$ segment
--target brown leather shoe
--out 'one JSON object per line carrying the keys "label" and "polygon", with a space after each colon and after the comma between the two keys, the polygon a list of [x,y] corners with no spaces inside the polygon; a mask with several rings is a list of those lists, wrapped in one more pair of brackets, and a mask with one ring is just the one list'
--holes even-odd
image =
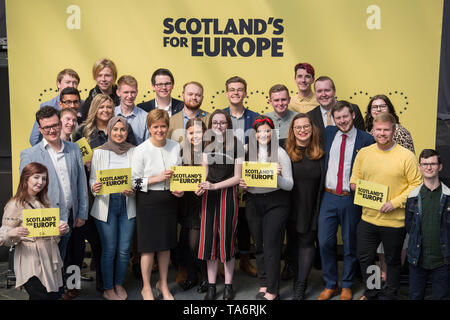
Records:
{"label": "brown leather shoe", "polygon": [[333,289],[331,289],[325,288],[320,294],[317,299],[318,300],[328,300],[339,294],[339,288]]}
{"label": "brown leather shoe", "polygon": [[239,264],[240,270],[244,271],[246,274],[252,277],[256,277],[257,275],[257,269],[252,265],[248,256],[249,255],[241,255]]}
{"label": "brown leather shoe", "polygon": [[351,300],[353,299],[352,290],[349,288],[342,288],[342,290],[340,296],[340,300]]}

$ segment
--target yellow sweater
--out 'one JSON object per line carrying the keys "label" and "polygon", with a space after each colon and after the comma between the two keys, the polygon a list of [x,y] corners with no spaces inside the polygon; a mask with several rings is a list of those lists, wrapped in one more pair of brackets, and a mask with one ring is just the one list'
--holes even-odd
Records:
{"label": "yellow sweater", "polygon": [[356,184],[358,179],[379,183],[388,186],[388,201],[391,201],[395,209],[388,213],[382,213],[376,210],[364,207],[362,211],[362,219],[367,222],[379,226],[399,228],[404,226],[405,213],[404,208],[407,197],[411,191],[421,184],[422,178],[415,155],[410,151],[397,144],[391,149],[387,151],[380,150],[376,144],[360,149],[355,159],[350,183]]}

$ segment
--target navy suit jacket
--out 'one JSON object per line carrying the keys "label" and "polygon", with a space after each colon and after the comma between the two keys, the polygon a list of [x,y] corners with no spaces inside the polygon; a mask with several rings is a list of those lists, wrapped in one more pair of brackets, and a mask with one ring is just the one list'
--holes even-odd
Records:
{"label": "navy suit jacket", "polygon": [[[77,218],[87,220],[88,216],[88,199],[87,182],[81,153],[77,144],[72,142],[62,141],[64,144],[64,155],[70,180],[70,184],[73,202],[73,220],[75,224]],[[68,221],[67,211],[65,205],[63,190],[58,177],[50,155],[44,147],[44,142],[42,141],[32,147],[24,150],[20,153],[20,174],[26,165],[32,162],[39,162],[47,167],[49,175],[48,197],[53,208],[60,208],[60,220]]]}
{"label": "navy suit jacket", "polygon": [[[173,98],[172,99],[171,114],[172,116],[182,110],[184,106],[184,102],[180,100]],[[155,99],[152,99],[152,100],[138,104],[136,105],[139,107],[144,110],[144,111],[149,112],[154,109],[155,109]]]}
{"label": "navy suit jacket", "polygon": [[[249,108],[244,108],[244,115],[243,113],[244,121],[245,141],[246,145],[248,142],[248,137],[247,130],[251,128],[254,121],[259,114],[248,109]],[[230,111],[230,107],[228,107],[223,110],[227,112],[227,113],[231,115]]]}
{"label": "navy suit jacket", "polygon": [[[357,132],[351,162],[350,177],[352,173],[353,164],[356,156],[359,150],[372,144],[375,142],[373,136],[366,132],[356,128]],[[325,149],[325,176],[328,168],[329,155],[332,143],[336,135],[339,130],[336,126],[327,126],[325,129],[324,138],[325,146],[324,151]]]}

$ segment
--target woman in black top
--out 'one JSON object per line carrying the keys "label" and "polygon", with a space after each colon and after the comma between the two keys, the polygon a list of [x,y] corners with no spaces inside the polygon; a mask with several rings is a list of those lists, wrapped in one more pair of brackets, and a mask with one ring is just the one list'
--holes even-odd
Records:
{"label": "woman in black top", "polygon": [[294,186],[291,193],[291,214],[289,220],[288,226],[293,228],[297,236],[297,257],[294,261],[296,264],[296,274],[294,286],[294,300],[302,300],[305,298],[306,282],[311,270],[315,254],[315,250],[314,241],[316,237],[321,196],[324,185],[324,152],[320,146],[318,129],[312,122],[308,115],[300,113],[295,116],[292,121],[290,126],[289,133],[286,143],[286,150],[293,164],[293,174]]}

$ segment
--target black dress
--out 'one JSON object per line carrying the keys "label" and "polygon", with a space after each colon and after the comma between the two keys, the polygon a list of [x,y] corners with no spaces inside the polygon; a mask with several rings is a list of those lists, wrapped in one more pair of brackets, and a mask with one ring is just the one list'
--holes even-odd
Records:
{"label": "black dress", "polygon": [[[291,213],[289,219],[290,222],[295,224],[297,233],[306,233],[312,231],[317,231],[318,217],[320,206],[320,202],[324,185],[324,157],[318,160],[311,160],[303,153],[303,157],[301,161],[295,162],[292,163],[294,185],[291,194]],[[305,150],[301,148],[302,152]]]}

